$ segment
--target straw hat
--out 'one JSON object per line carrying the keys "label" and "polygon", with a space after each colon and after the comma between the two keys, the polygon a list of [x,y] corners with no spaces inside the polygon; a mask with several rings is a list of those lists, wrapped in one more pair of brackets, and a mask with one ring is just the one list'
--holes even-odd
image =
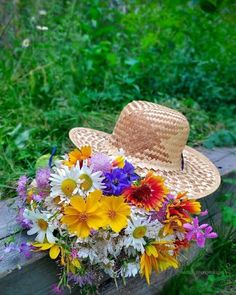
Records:
{"label": "straw hat", "polygon": [[214,192],[220,186],[220,176],[216,167],[203,155],[194,149],[186,146],[189,133],[189,123],[184,115],[176,111],[160,105],[144,101],[133,101],[126,106],[122,111],[116,124],[112,134],[86,128],[74,128],[69,132],[69,136],[72,142],[78,147],[85,145],[91,145],[94,152],[102,152],[111,155],[115,155],[120,149],[124,150],[126,158],[135,166],[138,173],[145,173],[149,170],[153,170],[157,174],[163,176],[166,184],[170,189],[172,193],[183,192],[187,192],[189,197],[194,198],[200,198],[208,195]]}

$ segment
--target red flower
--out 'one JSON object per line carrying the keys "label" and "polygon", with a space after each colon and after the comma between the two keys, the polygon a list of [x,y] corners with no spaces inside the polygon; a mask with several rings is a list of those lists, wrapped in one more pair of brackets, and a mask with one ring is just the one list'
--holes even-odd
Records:
{"label": "red flower", "polygon": [[162,177],[154,175],[153,172],[148,172],[148,173],[145,178],[138,183],[124,190],[123,194],[127,202],[129,202],[133,204],[138,207],[143,207],[148,210],[149,210],[153,209],[158,211],[161,207],[165,197],[168,192],[168,191],[164,184],[164,180]]}

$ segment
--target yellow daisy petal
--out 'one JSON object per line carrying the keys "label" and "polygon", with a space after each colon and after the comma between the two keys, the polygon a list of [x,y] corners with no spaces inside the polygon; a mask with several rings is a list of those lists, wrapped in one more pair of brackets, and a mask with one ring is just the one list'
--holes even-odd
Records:
{"label": "yellow daisy petal", "polygon": [[71,202],[70,202],[71,204],[77,211],[82,212],[86,210],[86,204],[83,198],[79,196],[74,196],[71,198]]}
{"label": "yellow daisy petal", "polygon": [[53,245],[50,250],[49,253],[50,258],[52,259],[56,259],[58,256],[60,252],[60,247],[56,245]]}

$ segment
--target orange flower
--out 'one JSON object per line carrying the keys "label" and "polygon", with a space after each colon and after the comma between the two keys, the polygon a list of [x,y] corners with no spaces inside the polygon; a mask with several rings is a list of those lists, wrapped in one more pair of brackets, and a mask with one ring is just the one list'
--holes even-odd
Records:
{"label": "orange flower", "polygon": [[165,225],[163,232],[164,235],[171,234],[172,234],[174,230],[178,230],[179,231],[184,232],[183,224],[186,223],[191,222],[192,218],[191,214],[199,214],[201,211],[201,204],[197,201],[194,199],[188,199],[188,198],[185,193],[179,193],[176,198],[171,201],[167,206],[166,213],[166,220],[164,221]]}
{"label": "orange flower", "polygon": [[147,210],[149,210],[154,209],[158,211],[161,206],[168,191],[164,184],[164,180],[162,177],[154,175],[153,172],[148,172],[148,173],[144,179],[140,181],[137,185],[133,185],[125,190],[123,194],[127,202],[130,202],[139,207],[143,207]]}
{"label": "orange flower", "polygon": [[178,268],[178,263],[175,257],[171,256],[170,254],[170,250],[174,250],[176,248],[175,247],[171,241],[167,242],[163,241],[156,241],[151,243],[145,247],[145,251],[142,255],[140,261],[140,271],[142,276],[146,275],[145,276],[147,283],[150,284],[150,276],[152,272],[152,268],[157,273],[165,270],[170,267]]}
{"label": "orange flower", "polygon": [[79,149],[75,149],[68,154],[68,160],[63,162],[65,166],[71,167],[75,165],[76,165],[77,161],[85,160],[86,159],[90,157],[91,157],[92,151],[91,146],[84,146]]}

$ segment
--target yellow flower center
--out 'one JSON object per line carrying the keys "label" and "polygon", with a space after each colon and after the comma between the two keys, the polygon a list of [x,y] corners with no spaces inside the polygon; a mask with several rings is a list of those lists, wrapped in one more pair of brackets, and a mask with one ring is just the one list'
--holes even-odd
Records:
{"label": "yellow flower center", "polygon": [[137,226],[133,232],[133,237],[137,239],[142,238],[145,236],[147,229],[145,226],[139,226],[138,228]]}
{"label": "yellow flower center", "polygon": [[80,186],[83,190],[87,191],[92,187],[93,183],[93,182],[90,176],[86,174],[83,174],[79,177],[82,181],[83,179],[83,181]]}
{"label": "yellow flower center", "polygon": [[63,180],[61,184],[61,189],[64,194],[69,197],[71,196],[77,185],[75,180],[71,179],[68,178],[68,179]]}
{"label": "yellow flower center", "polygon": [[79,221],[82,222],[86,222],[88,219],[88,214],[84,212],[82,213],[80,213],[79,216]]}
{"label": "yellow flower center", "polygon": [[39,226],[41,230],[46,231],[47,227],[48,229],[48,224],[45,220],[41,219],[38,219],[37,224],[38,222],[38,226]]}
{"label": "yellow flower center", "polygon": [[109,210],[108,214],[109,218],[114,219],[116,217],[117,213],[115,211],[111,210]]}
{"label": "yellow flower center", "polygon": [[54,202],[57,206],[58,205],[61,199],[60,200],[60,196],[58,196],[54,198]]}

